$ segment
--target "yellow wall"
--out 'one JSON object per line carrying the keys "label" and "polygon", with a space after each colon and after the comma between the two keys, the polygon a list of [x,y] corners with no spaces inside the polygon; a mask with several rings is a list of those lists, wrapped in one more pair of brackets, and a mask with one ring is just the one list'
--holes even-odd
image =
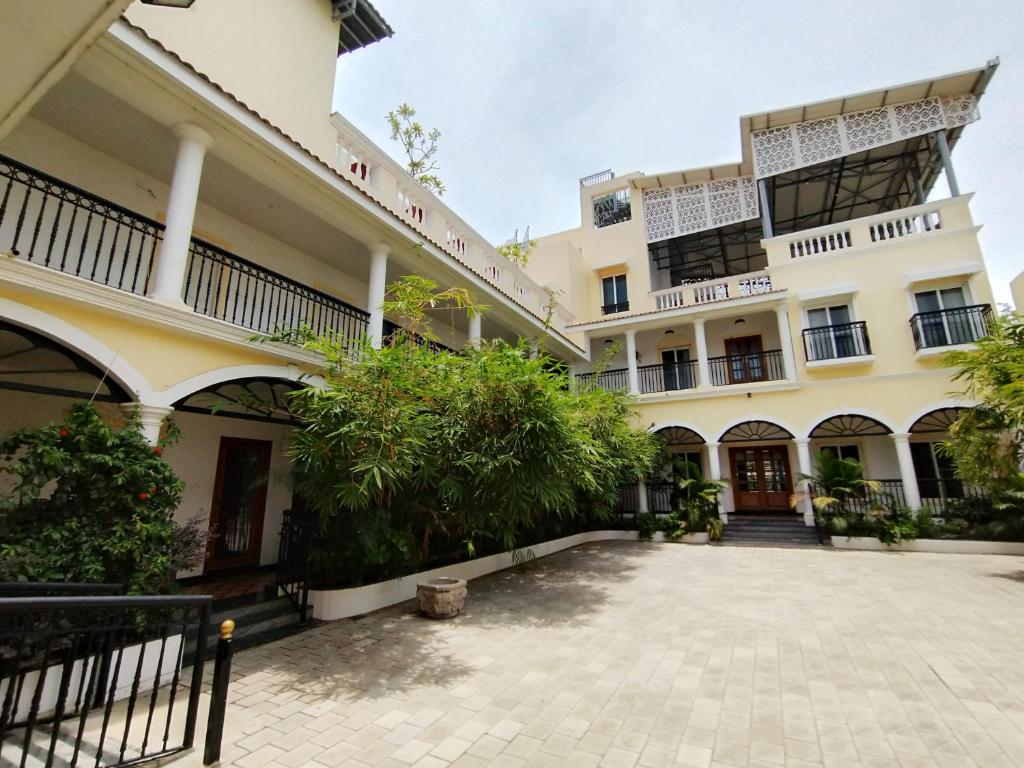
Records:
{"label": "yellow wall", "polygon": [[336,134],[329,122],[340,24],[332,20],[331,3],[326,0],[200,0],[187,10],[145,5],[137,1],[127,10],[126,17],[172,51],[325,160],[333,159]]}

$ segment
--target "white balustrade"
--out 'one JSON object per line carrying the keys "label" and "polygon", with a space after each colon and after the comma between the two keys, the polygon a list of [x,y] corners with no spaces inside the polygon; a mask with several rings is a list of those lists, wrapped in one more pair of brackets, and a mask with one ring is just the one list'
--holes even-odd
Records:
{"label": "white balustrade", "polygon": [[698,305],[735,298],[759,295],[772,292],[773,288],[770,276],[763,273],[754,273],[738,277],[720,278],[715,280],[689,284],[651,292],[657,310],[669,310]]}
{"label": "white balustrade", "polygon": [[716,283],[691,285],[693,297],[693,304],[702,304],[727,299],[729,298],[729,287],[728,283],[722,282]]}
{"label": "white balustrade", "polygon": [[790,257],[795,258],[832,252],[852,248],[851,234],[849,229],[842,228],[835,231],[809,235],[798,234],[789,240]]}
{"label": "white balustrade", "polygon": [[744,278],[737,281],[739,288],[739,296],[745,296],[757,295],[769,293],[773,290],[770,276],[765,275],[760,277]]}
{"label": "white balustrade", "polygon": [[908,215],[905,212],[901,215],[881,221],[871,222],[868,229],[872,243],[916,235],[941,229],[942,223],[940,210],[935,209],[916,212]]}

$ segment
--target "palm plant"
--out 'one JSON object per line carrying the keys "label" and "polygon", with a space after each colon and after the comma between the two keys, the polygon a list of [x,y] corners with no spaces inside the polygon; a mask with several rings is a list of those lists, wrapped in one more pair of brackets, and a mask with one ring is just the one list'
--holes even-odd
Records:
{"label": "palm plant", "polygon": [[864,479],[864,465],[857,460],[838,458],[833,451],[826,449],[817,454],[815,461],[815,473],[811,475],[800,474],[797,479],[810,482],[809,490],[795,493],[791,498],[791,505],[795,508],[800,500],[809,496],[817,518],[823,520],[831,533],[844,533],[856,522],[858,514],[849,507],[852,500],[866,500],[868,510],[884,514],[886,508],[879,500],[878,493],[880,486],[878,481]]}
{"label": "palm plant", "polygon": [[728,486],[728,482],[704,477],[699,466],[676,456],[673,460],[674,487],[672,496],[673,512],[669,517],[666,527],[668,535],[673,538],[677,538],[685,534],[707,532],[712,539],[717,540],[722,536],[722,525],[718,510],[718,498],[720,491]]}

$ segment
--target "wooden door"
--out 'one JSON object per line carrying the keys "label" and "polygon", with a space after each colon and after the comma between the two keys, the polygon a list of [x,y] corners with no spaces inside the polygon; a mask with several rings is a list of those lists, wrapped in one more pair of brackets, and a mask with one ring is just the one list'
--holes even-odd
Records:
{"label": "wooden door", "polygon": [[789,511],[792,483],[787,446],[738,447],[730,449],[735,510],[764,511]]}
{"label": "wooden door", "polygon": [[727,357],[729,383],[740,383],[765,380],[765,365],[763,353],[762,339],[761,335],[755,335],[724,340]]}
{"label": "wooden door", "polygon": [[267,493],[267,483],[272,445],[270,441],[223,437],[221,441],[211,509],[210,528],[213,535],[207,548],[206,572],[242,566],[258,565],[259,561]]}

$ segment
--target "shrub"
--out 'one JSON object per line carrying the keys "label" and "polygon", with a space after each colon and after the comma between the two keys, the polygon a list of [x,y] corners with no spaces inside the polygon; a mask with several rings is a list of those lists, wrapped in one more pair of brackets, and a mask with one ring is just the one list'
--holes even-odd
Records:
{"label": "shrub", "polygon": [[173,590],[175,572],[201,563],[205,540],[194,522],[182,528],[172,518],[184,486],[161,456],[162,448],[148,445],[134,417],[122,430],[111,429],[90,404],[75,404],[63,424],[18,431],[0,440],[0,472],[9,476],[11,488],[0,499],[0,580],[109,582],[123,584],[131,595]]}

